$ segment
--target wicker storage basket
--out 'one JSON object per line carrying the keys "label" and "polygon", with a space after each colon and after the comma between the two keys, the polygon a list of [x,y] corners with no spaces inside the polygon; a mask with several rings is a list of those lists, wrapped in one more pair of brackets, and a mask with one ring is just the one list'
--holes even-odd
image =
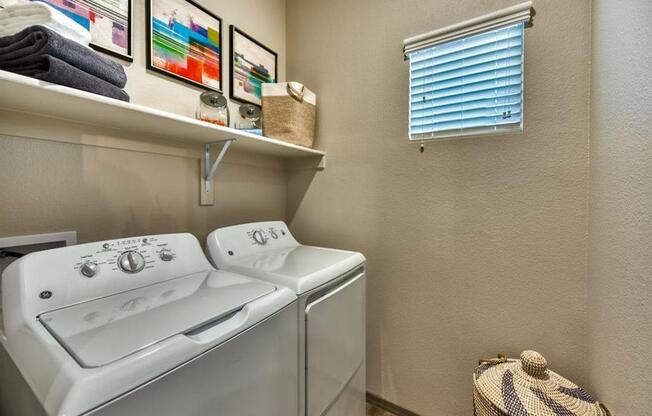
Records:
{"label": "wicker storage basket", "polygon": [[473,410],[475,416],[611,416],[604,405],[594,400],[586,391],[547,368],[547,362],[543,356],[534,351],[524,351],[519,360],[510,360],[503,356],[494,359],[481,361],[474,374]]}
{"label": "wicker storage basket", "polygon": [[306,147],[313,147],[315,132],[316,106],[316,95],[301,84],[296,82],[274,84],[266,83],[262,85],[263,134],[264,136],[278,139]]}

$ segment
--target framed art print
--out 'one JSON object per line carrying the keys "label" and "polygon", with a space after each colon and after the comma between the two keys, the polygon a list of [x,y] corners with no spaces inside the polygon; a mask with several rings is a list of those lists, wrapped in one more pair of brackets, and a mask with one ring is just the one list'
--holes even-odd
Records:
{"label": "framed art print", "polygon": [[262,83],[273,83],[277,81],[277,54],[235,27],[230,25],[230,46],[231,50],[230,69],[230,98],[236,100],[260,106],[262,102]]}
{"label": "framed art print", "polygon": [[190,0],[146,0],[147,8],[147,68],[154,71],[199,87],[222,92],[222,40],[221,19]]}
{"label": "framed art print", "polygon": [[41,0],[58,10],[79,24],[90,32],[92,41],[90,46],[97,50],[131,62],[132,58],[132,0]]}

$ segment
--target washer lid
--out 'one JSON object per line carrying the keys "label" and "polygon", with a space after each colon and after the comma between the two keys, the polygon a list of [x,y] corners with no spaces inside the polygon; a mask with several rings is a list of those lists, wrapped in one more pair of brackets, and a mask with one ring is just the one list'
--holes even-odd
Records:
{"label": "washer lid", "polygon": [[223,271],[207,271],[148,286],[44,313],[37,318],[83,368],[103,366],[175,335],[187,333],[202,326],[216,322],[236,312],[249,303],[276,290],[273,285],[249,279],[243,276]]}
{"label": "washer lid", "polygon": [[327,248],[300,245],[298,246],[268,251],[264,253],[237,259],[225,265],[219,264],[237,272],[285,286],[292,289],[298,294],[307,292],[324,284],[361,265],[366,260],[361,253]]}

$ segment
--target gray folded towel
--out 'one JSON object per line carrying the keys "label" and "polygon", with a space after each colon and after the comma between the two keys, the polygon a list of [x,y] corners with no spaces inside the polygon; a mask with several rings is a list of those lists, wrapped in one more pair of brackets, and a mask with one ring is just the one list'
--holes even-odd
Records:
{"label": "gray folded towel", "polygon": [[127,78],[123,66],[78,43],[65,38],[52,30],[43,26],[36,25],[27,28],[13,35],[0,38],[0,69],[7,66],[18,67],[26,67],[42,61],[40,57],[44,55],[48,55],[121,88],[126,85]]}
{"label": "gray folded towel", "polygon": [[129,96],[120,88],[104,80],[83,71],[55,57],[48,55],[43,55],[35,57],[29,65],[16,66],[6,65],[0,62],[0,68],[8,71],[46,81],[124,101],[129,101]]}

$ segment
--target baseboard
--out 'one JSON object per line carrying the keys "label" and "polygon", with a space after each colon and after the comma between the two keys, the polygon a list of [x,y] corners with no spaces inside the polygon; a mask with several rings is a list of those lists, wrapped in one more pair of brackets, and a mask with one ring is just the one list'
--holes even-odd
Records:
{"label": "baseboard", "polygon": [[390,412],[398,416],[419,416],[418,414],[411,411],[400,406],[390,402],[372,393],[366,392],[366,398],[367,402],[374,406],[386,411]]}

